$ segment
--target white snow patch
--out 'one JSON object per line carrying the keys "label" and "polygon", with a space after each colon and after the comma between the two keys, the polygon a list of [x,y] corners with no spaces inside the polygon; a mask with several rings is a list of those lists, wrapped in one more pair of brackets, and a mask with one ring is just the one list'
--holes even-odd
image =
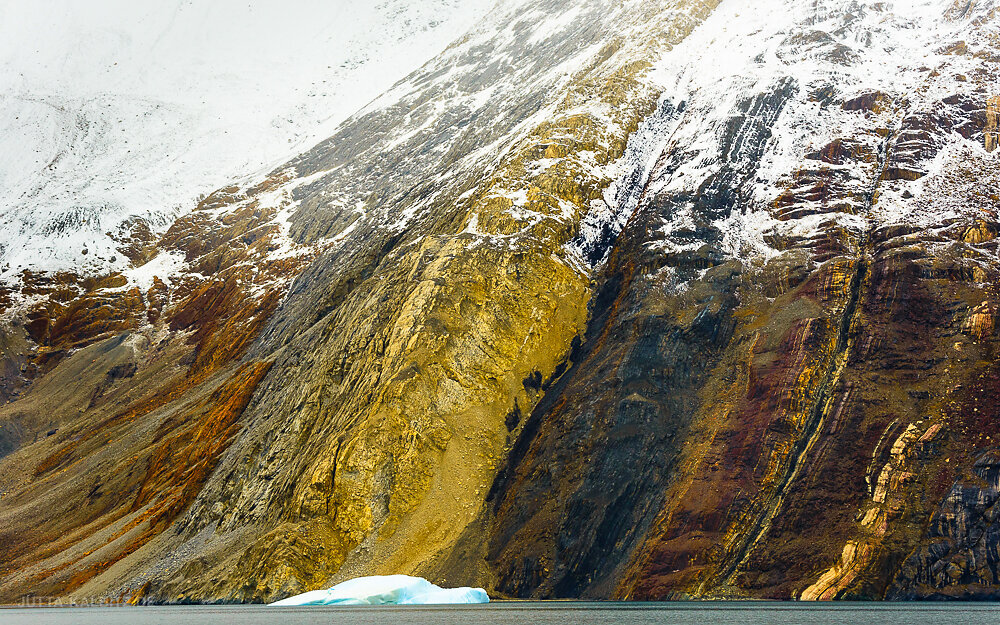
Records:
{"label": "white snow patch", "polygon": [[560,33],[568,28],[579,17],[583,10],[583,6],[576,6],[544,22],[539,25],[528,41],[529,45],[537,45],[554,35]]}
{"label": "white snow patch", "polygon": [[148,290],[154,284],[154,278],[158,278],[168,286],[170,285],[170,278],[180,272],[186,265],[183,252],[162,252],[142,266],[131,268],[123,272],[129,283],[129,287],[137,286],[143,291]]}

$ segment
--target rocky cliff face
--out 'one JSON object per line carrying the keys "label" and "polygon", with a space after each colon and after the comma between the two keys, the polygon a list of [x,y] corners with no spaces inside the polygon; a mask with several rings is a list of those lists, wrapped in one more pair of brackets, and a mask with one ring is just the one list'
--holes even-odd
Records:
{"label": "rocky cliff face", "polygon": [[334,136],[259,181],[220,189],[161,233],[138,223],[119,237],[132,268],[105,276],[28,273],[1,293],[0,374],[0,596],[83,594],[159,600],[267,601],[362,574],[411,572],[448,585],[478,584],[501,596],[654,599],[688,597],[906,598],[993,595],[994,438],[1000,434],[996,320],[998,305],[997,12],[992,3],[769,3],[550,1],[501,3],[475,29],[344,124]]}

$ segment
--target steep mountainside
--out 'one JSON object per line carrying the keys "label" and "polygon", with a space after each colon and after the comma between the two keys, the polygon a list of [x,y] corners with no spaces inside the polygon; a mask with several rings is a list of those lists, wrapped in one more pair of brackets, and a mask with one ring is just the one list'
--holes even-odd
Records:
{"label": "steep mountainside", "polygon": [[998,152],[1000,9],[991,2],[932,0],[789,3],[673,0],[505,0],[446,50],[341,125],[333,136],[262,177],[221,188],[159,233],[120,237],[118,250],[131,264],[113,273],[27,271],[0,294],[0,398],[0,601],[29,594],[224,601],[265,601],[367,573],[410,573],[447,585],[480,584],[499,596],[654,599],[694,597],[843,598],[985,597],[1000,594],[994,505],[1000,497],[995,436],[1000,436]]}
{"label": "steep mountainside", "polygon": [[344,119],[439,52],[489,9],[492,0],[356,0],[318,1],[168,0],[154,3],[102,0],[82,4],[73,0],[53,0],[44,4],[0,0],[0,219],[0,282],[16,280],[23,270],[107,272],[127,268],[130,260],[116,249],[124,239],[160,234],[202,196],[240,177],[270,169],[332,133]]}

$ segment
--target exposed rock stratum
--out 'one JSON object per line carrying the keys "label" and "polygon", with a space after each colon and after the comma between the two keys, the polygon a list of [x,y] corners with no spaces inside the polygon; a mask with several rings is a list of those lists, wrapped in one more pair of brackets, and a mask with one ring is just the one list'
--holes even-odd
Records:
{"label": "exposed rock stratum", "polygon": [[409,574],[447,586],[477,586],[499,597],[659,599],[678,598],[916,599],[1000,597],[1000,218],[999,92],[1000,5],[988,0],[760,2],[669,0],[503,0],[469,33],[340,126],[336,134],[261,178],[219,189],[164,228],[137,218],[114,236],[129,269],[77,273],[28,271],[0,286],[0,601],[31,595],[105,596],[135,601],[271,601],[364,575]]}

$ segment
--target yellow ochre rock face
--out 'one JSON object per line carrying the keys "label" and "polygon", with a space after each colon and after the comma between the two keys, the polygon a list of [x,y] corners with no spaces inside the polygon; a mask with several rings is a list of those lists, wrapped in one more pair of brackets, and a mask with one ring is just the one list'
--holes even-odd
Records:
{"label": "yellow ochre rock face", "polygon": [[[288,457],[302,464],[291,491],[273,502],[283,524],[250,547],[235,565],[224,564],[226,581],[205,590],[200,580],[178,579],[159,592],[269,598],[354,575],[433,570],[459,548],[468,529],[483,521],[489,488],[531,410],[569,363],[571,347],[586,327],[591,279],[562,247],[574,236],[579,220],[609,181],[600,171],[624,152],[628,135],[656,102],[651,87],[641,80],[649,65],[632,61],[639,51],[616,44],[602,48],[544,122],[520,139],[499,169],[472,191],[461,207],[458,233],[430,233],[403,249],[341,303],[328,326],[328,337],[296,379],[301,403],[281,437],[286,445],[263,471],[281,473]],[[250,487],[229,504],[237,510],[274,496]],[[571,112],[580,106],[607,111],[608,119]],[[311,432],[306,448],[294,446],[295,432]],[[234,585],[253,571],[255,586]],[[454,572],[457,583],[479,571]],[[235,517],[222,516],[222,525],[239,523]],[[290,552],[302,565],[288,566]]]}
{"label": "yellow ochre rock face", "polygon": [[987,122],[985,130],[985,147],[988,152],[994,151],[1000,144],[1000,96],[993,96],[987,102],[986,112]]}

